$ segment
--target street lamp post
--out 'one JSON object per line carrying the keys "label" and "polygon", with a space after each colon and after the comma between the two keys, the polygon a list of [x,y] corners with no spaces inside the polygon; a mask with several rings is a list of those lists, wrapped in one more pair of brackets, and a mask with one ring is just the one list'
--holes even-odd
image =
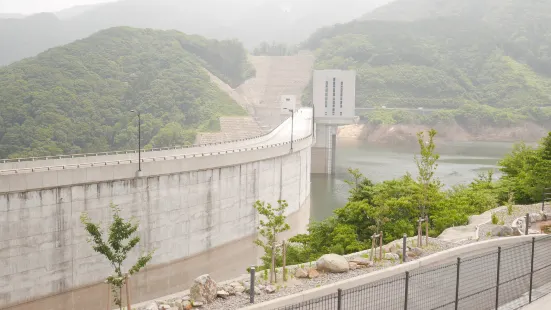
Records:
{"label": "street lamp post", "polygon": [[291,120],[291,146],[290,144],[291,154],[293,151],[293,142],[294,126],[294,109],[290,109],[288,110],[292,113]]}
{"label": "street lamp post", "polygon": [[138,149],[139,163],[138,161],[139,166],[138,171],[141,171],[141,114],[139,111],[135,110],[131,110],[132,113],[136,113],[138,117]]}

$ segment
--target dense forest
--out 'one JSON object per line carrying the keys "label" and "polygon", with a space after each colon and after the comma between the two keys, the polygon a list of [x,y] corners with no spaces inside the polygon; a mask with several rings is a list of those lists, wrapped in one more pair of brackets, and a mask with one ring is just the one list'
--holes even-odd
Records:
{"label": "dense forest", "polygon": [[[302,46],[317,51],[317,68],[353,69],[357,71],[357,105],[364,107],[381,107],[434,108],[447,110],[428,120],[432,122],[441,118],[455,118],[459,120],[481,112],[488,116],[487,121],[507,124],[537,118],[537,122],[548,122],[551,114],[550,104],[551,90],[551,37],[548,31],[551,27],[551,2],[530,0],[471,0],[427,1],[398,0],[365,16],[363,20],[321,29],[312,35]],[[394,116],[399,119],[404,112],[378,112],[375,118]],[[408,15],[402,8],[411,6],[412,14]],[[423,10],[414,9],[414,5],[422,5]],[[309,102],[309,93],[304,100]]]}
{"label": "dense forest", "polygon": [[217,128],[218,117],[222,115],[244,115],[245,111],[226,94],[211,82],[206,69],[234,87],[255,74],[247,59],[247,55],[241,43],[234,41],[216,41],[188,35],[175,31],[163,31],[118,27],[99,32],[88,38],[46,51],[33,58],[29,58],[0,69],[0,158],[129,149],[137,148],[137,117],[131,110],[141,111],[142,131],[142,146],[155,147],[192,143],[196,132]]}

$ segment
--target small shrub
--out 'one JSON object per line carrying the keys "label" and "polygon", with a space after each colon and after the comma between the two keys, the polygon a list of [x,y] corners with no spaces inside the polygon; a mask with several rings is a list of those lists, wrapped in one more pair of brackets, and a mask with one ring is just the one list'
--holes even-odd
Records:
{"label": "small shrub", "polygon": [[497,225],[499,221],[499,219],[496,213],[492,213],[491,220],[492,224]]}

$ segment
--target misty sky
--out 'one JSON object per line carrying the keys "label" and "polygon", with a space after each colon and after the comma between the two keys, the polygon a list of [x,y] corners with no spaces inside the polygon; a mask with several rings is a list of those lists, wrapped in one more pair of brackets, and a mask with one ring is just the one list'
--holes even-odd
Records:
{"label": "misty sky", "polygon": [[0,13],[9,13],[32,14],[42,12],[54,12],[74,6],[108,2],[117,1],[115,0],[0,0]]}

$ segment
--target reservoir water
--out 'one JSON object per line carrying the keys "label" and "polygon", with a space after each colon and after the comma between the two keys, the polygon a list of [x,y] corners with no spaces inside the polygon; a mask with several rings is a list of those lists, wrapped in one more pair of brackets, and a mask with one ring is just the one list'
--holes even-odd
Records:
{"label": "reservoir water", "polygon": [[[348,168],[357,168],[367,177],[375,182],[379,182],[396,178],[402,176],[409,171],[415,178],[417,169],[414,159],[414,155],[419,153],[419,147],[389,146],[384,146],[369,144],[364,141],[348,140],[339,139],[337,148],[336,167],[336,174],[332,176],[312,175],[311,220],[318,221],[332,215],[333,210],[345,205],[348,195],[348,185],[343,181],[349,179]],[[438,142],[436,151],[440,156],[436,176],[448,187],[458,184],[468,184],[482,172],[493,170],[498,178],[497,161],[512,150],[513,143],[507,142],[462,142],[446,143]]]}

